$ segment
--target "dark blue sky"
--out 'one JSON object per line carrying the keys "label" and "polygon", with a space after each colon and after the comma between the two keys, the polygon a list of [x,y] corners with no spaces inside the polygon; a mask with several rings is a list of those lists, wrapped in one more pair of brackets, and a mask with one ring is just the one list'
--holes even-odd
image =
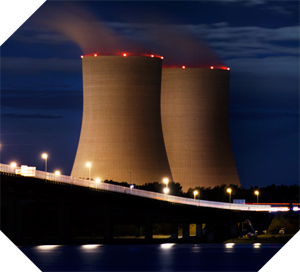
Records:
{"label": "dark blue sky", "polygon": [[299,184],[299,1],[244,1],[226,0],[224,1],[194,1],[190,2],[154,1],[111,2],[99,1],[48,1],[1,46],[1,163],[9,163],[14,160],[19,164],[35,166],[40,170],[44,170],[44,163],[40,153],[45,152],[49,153],[48,171],[60,170],[64,174],[70,174],[79,138],[82,113],[82,94],[81,55],[94,53],[105,54],[118,54],[122,52],[141,53],[154,53],[164,56],[164,66],[185,65],[189,67],[213,65],[224,65],[231,68],[230,104],[229,102],[231,139],[238,172],[243,187],[288,184]]}

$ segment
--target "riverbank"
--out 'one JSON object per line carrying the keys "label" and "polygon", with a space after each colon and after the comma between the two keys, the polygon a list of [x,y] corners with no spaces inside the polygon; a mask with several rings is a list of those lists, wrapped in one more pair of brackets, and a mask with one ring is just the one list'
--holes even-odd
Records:
{"label": "riverbank", "polygon": [[295,234],[260,234],[262,235],[258,235],[257,238],[250,238],[246,236],[237,238],[230,239],[225,241],[224,243],[266,243],[283,244],[287,243],[294,235]]}

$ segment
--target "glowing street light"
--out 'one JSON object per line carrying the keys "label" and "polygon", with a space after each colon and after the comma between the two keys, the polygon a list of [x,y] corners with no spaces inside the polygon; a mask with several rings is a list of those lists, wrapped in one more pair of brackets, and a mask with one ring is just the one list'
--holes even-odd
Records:
{"label": "glowing street light", "polygon": [[89,169],[89,181],[90,179],[90,175],[91,163],[89,162],[87,162],[86,165]]}
{"label": "glowing street light", "polygon": [[16,168],[17,166],[16,162],[11,162],[10,165],[12,168]]}
{"label": "glowing street light", "polygon": [[132,195],[132,190],[134,187],[134,185],[132,183],[130,186],[130,191]]}
{"label": "glowing street light", "polygon": [[168,178],[164,178],[163,181],[163,183],[167,184],[165,185],[168,186],[169,180]]}
{"label": "glowing street light", "polygon": [[231,188],[228,188],[227,191],[229,194],[229,203],[231,203],[231,192],[232,192]]}
{"label": "glowing street light", "polygon": [[164,194],[168,194],[169,192],[169,188],[167,187],[166,186],[163,190]]}
{"label": "glowing street light", "polygon": [[196,190],[195,189],[193,193],[194,195],[194,204],[196,200],[196,196],[200,193]]}
{"label": "glowing street light", "polygon": [[45,161],[45,172],[47,172],[47,162],[48,154],[47,153],[43,153],[42,156],[42,157]]}
{"label": "glowing street light", "polygon": [[257,204],[258,202],[259,191],[257,189],[254,193],[256,196],[257,194]]}
{"label": "glowing street light", "polygon": [[62,173],[58,170],[57,170],[53,173],[57,176],[58,176]]}

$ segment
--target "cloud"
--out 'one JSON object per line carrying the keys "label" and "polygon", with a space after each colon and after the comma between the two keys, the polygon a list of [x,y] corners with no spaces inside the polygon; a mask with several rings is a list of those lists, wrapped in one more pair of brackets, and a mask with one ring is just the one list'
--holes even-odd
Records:
{"label": "cloud", "polygon": [[30,73],[36,73],[42,71],[47,71],[70,72],[77,72],[81,70],[81,58],[75,59],[49,58],[45,59],[38,58],[17,57],[1,57],[1,69],[4,71],[8,71],[11,73],[16,73],[23,72],[27,74]]}
{"label": "cloud", "polygon": [[2,117],[15,118],[22,119],[26,118],[24,119],[60,119],[64,117],[62,116],[47,115],[43,114],[20,114],[12,113],[8,113],[6,114],[2,114]]}

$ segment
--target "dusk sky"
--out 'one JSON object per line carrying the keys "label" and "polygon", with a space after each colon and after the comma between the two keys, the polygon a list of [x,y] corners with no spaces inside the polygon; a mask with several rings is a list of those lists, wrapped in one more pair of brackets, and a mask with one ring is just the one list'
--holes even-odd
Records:
{"label": "dusk sky", "polygon": [[48,152],[48,171],[60,170],[62,174],[70,175],[80,134],[83,98],[81,60],[80,56],[86,54],[118,55],[124,52],[131,54],[156,54],[164,56],[163,67],[209,67],[210,65],[230,67],[230,88],[229,117],[232,148],[242,187],[299,184],[299,1],[274,1],[254,0],[248,1],[224,0],[222,1],[134,1],[130,2],[102,1],[48,1],[23,24],[1,47],[1,163],[8,164],[13,161],[30,166],[36,166],[38,170],[44,170],[44,160],[40,157],[43,152]]}

